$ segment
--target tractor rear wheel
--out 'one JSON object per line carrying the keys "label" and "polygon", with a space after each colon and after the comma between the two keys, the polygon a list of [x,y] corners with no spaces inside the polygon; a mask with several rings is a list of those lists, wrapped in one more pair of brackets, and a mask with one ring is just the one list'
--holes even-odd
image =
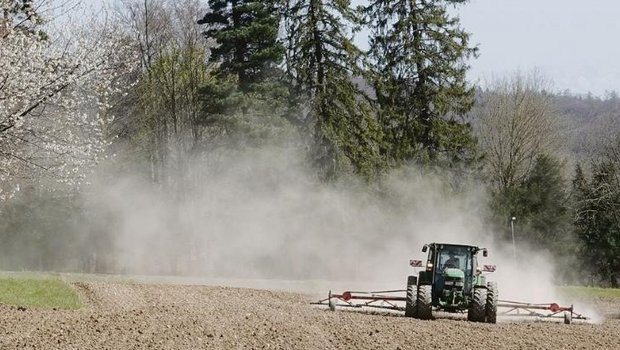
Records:
{"label": "tractor rear wheel", "polygon": [[417,276],[408,276],[407,283],[407,290],[405,310],[405,317],[412,317],[417,318],[417,310],[416,306],[417,292]]}
{"label": "tractor rear wheel", "polygon": [[487,291],[485,312],[486,316],[486,323],[497,323],[497,313],[498,293],[497,282],[487,282]]}
{"label": "tractor rear wheel", "polygon": [[475,322],[484,322],[486,316],[485,311],[487,292],[486,288],[482,287],[477,287],[479,288],[474,288],[472,300],[471,300],[468,311],[468,320]]}
{"label": "tractor rear wheel", "polygon": [[420,319],[427,320],[432,319],[432,285],[419,285],[417,290],[416,307],[417,314],[416,317]]}

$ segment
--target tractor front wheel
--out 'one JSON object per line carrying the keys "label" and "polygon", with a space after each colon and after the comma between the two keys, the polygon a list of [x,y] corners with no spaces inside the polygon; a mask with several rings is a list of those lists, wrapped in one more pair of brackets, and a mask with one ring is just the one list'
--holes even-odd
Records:
{"label": "tractor front wheel", "polygon": [[475,322],[485,322],[485,311],[487,295],[487,289],[483,287],[477,287],[479,288],[474,288],[472,300],[471,300],[468,311],[468,320]]}
{"label": "tractor front wheel", "polygon": [[488,282],[487,287],[486,308],[485,306],[486,322],[489,323],[497,323],[497,313],[498,293],[497,282]]}
{"label": "tractor front wheel", "polygon": [[427,320],[432,319],[432,285],[419,285],[417,291],[416,309],[417,313],[416,317],[420,319]]}
{"label": "tractor front wheel", "polygon": [[405,310],[405,317],[410,317],[417,318],[417,310],[416,306],[417,292],[417,276],[408,276],[407,283],[407,290]]}

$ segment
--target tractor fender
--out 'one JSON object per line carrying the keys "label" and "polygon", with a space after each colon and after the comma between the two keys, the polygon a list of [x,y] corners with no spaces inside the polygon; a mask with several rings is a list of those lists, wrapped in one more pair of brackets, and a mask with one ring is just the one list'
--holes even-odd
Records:
{"label": "tractor fender", "polygon": [[418,284],[432,284],[432,273],[430,273],[426,271],[420,271],[419,273],[418,280]]}
{"label": "tractor fender", "polygon": [[476,288],[487,288],[486,277],[487,276],[481,275],[475,275],[473,281],[473,286]]}

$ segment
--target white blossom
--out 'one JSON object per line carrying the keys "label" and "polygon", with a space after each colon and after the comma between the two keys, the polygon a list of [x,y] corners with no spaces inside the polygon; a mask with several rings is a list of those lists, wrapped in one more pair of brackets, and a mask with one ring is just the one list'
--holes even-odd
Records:
{"label": "white blossom", "polygon": [[[0,17],[0,201],[9,200],[16,190],[15,183],[43,179],[71,186],[79,187],[98,162],[106,158],[106,150],[110,142],[107,129],[114,118],[109,111],[115,99],[121,97],[132,84],[123,84],[122,79],[139,61],[127,44],[126,39],[118,29],[113,18],[102,16],[85,17],[83,13],[76,13],[80,15],[79,20],[66,18],[55,26],[49,25],[41,28],[47,35],[40,35],[37,31],[21,29],[13,26],[11,17]],[[0,15],[8,13],[14,1],[0,0]]]}

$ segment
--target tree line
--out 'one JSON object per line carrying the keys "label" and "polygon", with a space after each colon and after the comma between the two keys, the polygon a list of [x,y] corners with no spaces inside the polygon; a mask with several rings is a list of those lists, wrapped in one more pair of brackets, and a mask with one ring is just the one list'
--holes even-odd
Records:
{"label": "tree line", "polygon": [[[394,169],[416,167],[431,175],[443,172],[452,174],[454,192],[471,179],[486,184],[489,200],[486,220],[500,239],[508,239],[511,217],[517,217],[518,238],[550,252],[562,266],[562,281],[618,286],[620,239],[618,215],[618,129],[612,125],[620,110],[617,94],[600,99],[553,93],[541,75],[521,72],[478,87],[466,79],[469,61],[480,53],[456,14],[466,0],[374,0],[358,6],[342,0],[181,0],[125,0],[102,16],[80,18],[81,25],[54,27],[44,20],[56,4],[52,1],[3,0],[0,33],[0,193],[3,239],[7,255],[34,240],[44,246],[36,255],[37,267],[63,265],[54,245],[64,239],[45,234],[51,231],[70,236],[67,226],[79,227],[85,215],[79,197],[88,188],[90,174],[105,165],[112,173],[131,168],[153,184],[178,197],[187,196],[218,168],[218,159],[250,149],[274,145],[301,150],[320,182],[335,182],[349,177],[360,179],[371,188]],[[601,128],[596,131],[580,120],[587,111]],[[360,49],[353,38],[368,34],[368,49]],[[196,161],[208,163],[207,169],[189,171]],[[100,256],[109,243],[100,241]],[[78,251],[88,243],[75,241]]]}

